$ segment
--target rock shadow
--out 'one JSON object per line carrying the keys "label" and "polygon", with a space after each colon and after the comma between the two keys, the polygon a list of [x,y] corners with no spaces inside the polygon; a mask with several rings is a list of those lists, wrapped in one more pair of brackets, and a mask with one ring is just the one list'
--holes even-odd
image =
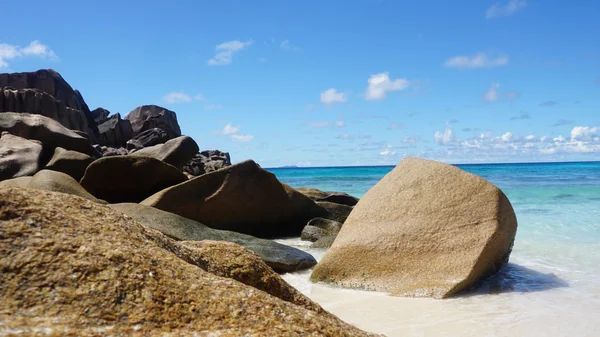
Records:
{"label": "rock shadow", "polygon": [[552,273],[545,274],[523,266],[511,263],[507,263],[498,272],[482,281],[470,290],[457,294],[457,296],[469,296],[495,294],[514,292],[526,293],[533,292],[537,292],[570,286],[567,282]]}

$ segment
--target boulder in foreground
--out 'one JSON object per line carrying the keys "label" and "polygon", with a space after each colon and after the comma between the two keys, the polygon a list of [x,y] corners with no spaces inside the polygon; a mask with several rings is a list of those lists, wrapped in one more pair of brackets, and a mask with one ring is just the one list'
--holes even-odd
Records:
{"label": "boulder in foreground", "polygon": [[517,221],[511,204],[501,190],[484,179],[450,165],[422,159],[407,158],[371,189],[356,205],[331,247],[314,270],[311,279],[347,287],[389,292],[395,295],[444,298],[471,287],[500,268],[508,260],[517,230]]}
{"label": "boulder in foreground", "polygon": [[286,185],[279,182],[273,174],[263,169],[251,159],[192,179],[161,191],[144,200],[141,204],[151,206],[195,220],[215,229],[229,230],[261,237],[275,237],[299,235],[309,219],[328,214],[326,210],[316,205],[313,201]]}
{"label": "boulder in foreground", "polygon": [[[0,256],[0,294],[3,304],[0,314],[0,334],[7,335],[18,331],[24,335],[47,334],[58,336],[96,336],[100,335],[129,336],[171,335],[176,336],[219,335],[251,335],[282,336],[287,335],[364,336],[368,334],[339,320],[308,299],[300,300],[301,294],[283,300],[268,293],[271,283],[263,284],[263,291],[228,278],[232,274],[231,267],[220,268],[218,258],[210,259],[211,253],[206,253],[206,247],[190,248],[178,243],[155,231],[147,230],[130,218],[120,213],[78,197],[58,193],[14,188],[0,189]],[[203,269],[221,271],[222,278]],[[207,264],[202,263],[203,256],[211,260]]]}

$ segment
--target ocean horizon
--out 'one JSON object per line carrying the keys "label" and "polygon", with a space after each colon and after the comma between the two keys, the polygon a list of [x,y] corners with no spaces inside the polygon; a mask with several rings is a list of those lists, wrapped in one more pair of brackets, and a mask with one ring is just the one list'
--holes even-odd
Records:
{"label": "ocean horizon", "polygon": [[[600,336],[600,326],[594,321],[600,314],[600,210],[600,161],[570,162],[467,164],[455,164],[459,168],[482,177],[499,187],[509,199],[517,216],[518,228],[514,246],[509,263],[497,274],[487,279],[470,292],[445,300],[394,297],[381,293],[342,289],[309,282],[310,270],[283,275],[288,282],[337,316],[365,330],[395,336],[517,336],[524,335],[547,336]],[[362,166],[358,167],[312,167],[267,169],[281,181],[293,187],[310,187],[328,191],[345,192],[360,198],[395,166]],[[309,248],[310,244],[294,237],[277,241],[305,250],[320,260],[326,250]]]}

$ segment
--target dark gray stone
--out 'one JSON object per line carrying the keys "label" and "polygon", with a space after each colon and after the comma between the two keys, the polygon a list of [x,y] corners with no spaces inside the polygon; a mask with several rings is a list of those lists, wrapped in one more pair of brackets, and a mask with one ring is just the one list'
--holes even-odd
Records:
{"label": "dark gray stone", "polygon": [[277,272],[291,272],[310,268],[316,264],[316,260],[309,254],[298,249],[280,244],[270,240],[256,238],[252,236],[229,231],[212,229],[196,221],[151,207],[133,203],[121,203],[108,206],[114,209],[124,213],[133,218],[141,224],[159,231],[177,240],[190,241],[211,240],[232,242],[243,246],[259,254],[263,260]]}
{"label": "dark gray stone", "polygon": [[323,218],[315,218],[308,222],[304,228],[301,234],[301,239],[307,241],[315,242],[320,238],[324,236],[337,236],[342,227],[342,223],[336,221]]}

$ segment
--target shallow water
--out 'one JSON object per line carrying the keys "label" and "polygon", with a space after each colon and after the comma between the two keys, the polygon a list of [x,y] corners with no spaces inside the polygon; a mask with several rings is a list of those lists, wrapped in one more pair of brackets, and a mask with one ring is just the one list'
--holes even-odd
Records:
{"label": "shallow water", "polygon": [[[308,282],[310,271],[283,275],[286,280],[331,312],[367,331],[384,333],[391,336],[600,336],[600,236],[600,162],[588,163],[516,164],[488,165],[461,165],[462,169],[484,177],[501,188],[514,206],[519,225],[515,245],[508,265],[469,294],[446,300],[395,297],[380,293],[341,289]],[[313,187],[325,190],[342,191],[360,197],[393,167],[370,167],[366,168],[335,168],[271,169],[279,179],[294,187]],[[296,239],[279,240],[308,251],[319,260],[325,251],[308,248],[309,244]]]}

